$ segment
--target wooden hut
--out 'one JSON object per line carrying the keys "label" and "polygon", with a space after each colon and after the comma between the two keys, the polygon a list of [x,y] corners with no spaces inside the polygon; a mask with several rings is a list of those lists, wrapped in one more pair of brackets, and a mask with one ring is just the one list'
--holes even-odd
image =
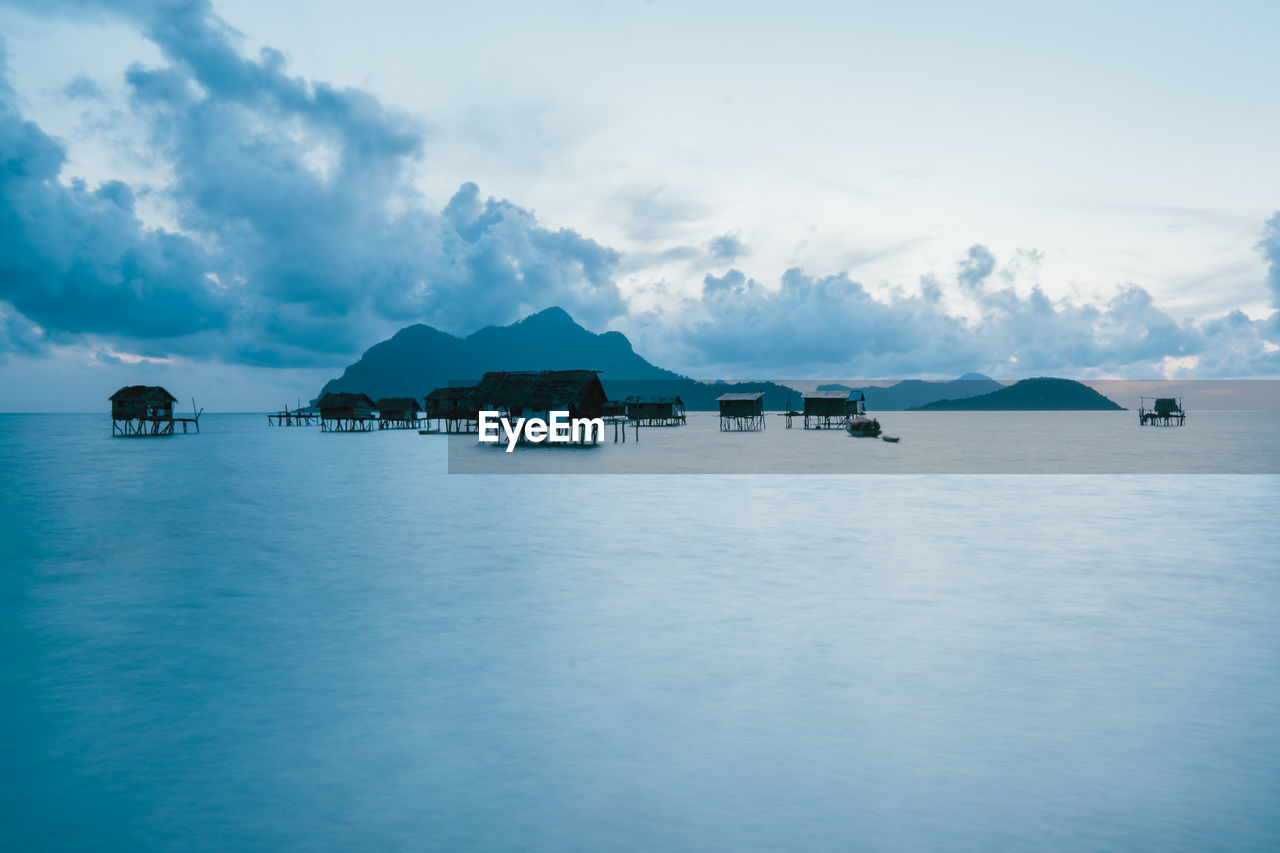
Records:
{"label": "wooden hut", "polygon": [[330,392],[323,395],[317,403],[320,413],[321,428],[325,431],[370,431],[377,420],[374,416],[375,404],[367,395],[360,393]]}
{"label": "wooden hut", "polygon": [[719,409],[721,431],[753,431],[765,429],[765,419],[763,411],[763,402],[764,392],[749,392],[747,393],[726,393],[717,398]]}
{"label": "wooden hut", "polygon": [[432,429],[432,421],[437,422],[433,430],[449,433],[473,433],[477,431],[477,409],[472,403],[475,386],[449,386],[434,389],[426,396],[424,410],[428,430]]}
{"label": "wooden hut", "polygon": [[[861,398],[861,392],[835,391],[814,391],[803,395],[803,424],[805,429],[825,429],[842,428],[848,416],[855,413],[857,409],[857,400]],[[787,423],[790,425],[790,416]]]}
{"label": "wooden hut", "polygon": [[420,408],[417,399],[405,397],[388,397],[379,399],[376,404],[378,415],[378,429],[408,429],[417,428],[420,422],[419,415]]}
{"label": "wooden hut", "polygon": [[1186,416],[1181,397],[1158,398],[1141,397],[1139,409],[1140,425],[1171,426],[1180,426],[1184,424]]}
{"label": "wooden hut", "polygon": [[602,418],[607,396],[595,370],[548,370],[521,372],[490,372],[485,374],[477,384],[471,398],[475,410],[497,411],[508,417],[535,417],[546,418],[551,411],[568,411],[571,418]]}
{"label": "wooden hut", "polygon": [[173,407],[177,400],[162,386],[124,386],[111,396],[113,435],[134,437],[174,435],[174,425],[180,423],[185,434],[189,425],[195,425],[197,433],[199,412],[195,412],[191,418],[174,417]]}
{"label": "wooden hut", "polygon": [[684,402],[679,396],[657,396],[634,395],[624,398],[625,414],[627,419],[645,426],[668,426],[683,425],[686,421]]}

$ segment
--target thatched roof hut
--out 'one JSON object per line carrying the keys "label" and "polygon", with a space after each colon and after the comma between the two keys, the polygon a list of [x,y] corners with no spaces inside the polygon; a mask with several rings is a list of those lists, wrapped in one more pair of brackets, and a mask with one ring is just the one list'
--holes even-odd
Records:
{"label": "thatched roof hut", "polygon": [[475,391],[475,386],[448,386],[433,389],[424,400],[426,416],[431,419],[475,419],[476,409],[471,399]]}
{"label": "thatched roof hut", "polygon": [[416,420],[419,410],[419,405],[417,399],[405,397],[390,397],[378,399],[376,405],[381,420],[406,421]]}
{"label": "thatched roof hut", "polygon": [[371,418],[373,411],[376,407],[373,401],[364,393],[330,392],[323,395],[317,403],[322,418],[328,419],[339,418]]}
{"label": "thatched roof hut", "polygon": [[122,387],[109,398],[112,405],[112,418],[120,420],[142,418],[172,418],[173,406],[177,401],[164,387],[136,385]]}
{"label": "thatched roof hut", "polygon": [[483,375],[471,397],[476,410],[504,411],[511,416],[525,416],[553,411],[568,411],[571,417],[601,417],[607,396],[596,372],[589,370],[549,370],[522,372],[490,372]]}
{"label": "thatched roof hut", "polygon": [[684,403],[678,395],[663,396],[657,395],[630,395],[623,400],[627,417],[634,420],[656,420],[677,418],[684,414]]}

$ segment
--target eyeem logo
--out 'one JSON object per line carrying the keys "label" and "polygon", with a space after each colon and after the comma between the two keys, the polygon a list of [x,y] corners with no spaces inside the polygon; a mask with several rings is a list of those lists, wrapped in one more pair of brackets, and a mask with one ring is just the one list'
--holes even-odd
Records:
{"label": "eyeem logo", "polygon": [[[604,440],[604,423],[602,418],[570,418],[568,411],[549,411],[549,421],[538,418],[516,418],[514,424],[497,411],[482,410],[478,414],[478,438],[481,443],[496,444],[503,440],[507,443],[506,452],[512,452],[518,443],[588,444]],[[500,437],[500,431],[505,434],[505,438]]]}

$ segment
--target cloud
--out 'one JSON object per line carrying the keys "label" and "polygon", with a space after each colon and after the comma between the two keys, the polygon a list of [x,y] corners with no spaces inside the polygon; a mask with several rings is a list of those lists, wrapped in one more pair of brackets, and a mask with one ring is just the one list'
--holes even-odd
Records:
{"label": "cloud", "polygon": [[959,321],[944,314],[935,304],[922,297],[900,297],[891,304],[879,302],[845,273],[814,277],[795,267],[785,272],[777,289],[770,289],[733,268],[721,276],[706,276],[700,305],[702,317],[685,331],[686,342],[710,363],[733,364],[764,371],[776,371],[779,364],[804,369],[825,365],[844,365],[860,356],[893,365],[892,372],[917,372],[936,359],[937,352],[946,352],[957,366],[971,363],[974,347],[959,347]]}
{"label": "cloud", "polygon": [[612,277],[620,258],[619,253],[567,229],[552,231],[537,226],[531,213],[509,202],[489,199],[482,202],[475,183],[464,184],[444,209],[443,217],[451,231],[444,236],[448,245],[434,276],[435,283],[427,297],[432,316],[449,317],[451,327],[462,329],[480,326],[484,317],[516,319],[548,305],[559,305],[581,320],[598,323],[625,312],[625,306]]}
{"label": "cloud", "polygon": [[209,261],[200,247],[180,234],[144,227],[134,213],[134,195],[128,185],[110,181],[92,190],[78,180],[65,185],[58,180],[66,156],[60,145],[17,112],[12,87],[0,76],[0,297],[31,321],[57,332],[121,334],[139,338],[174,337],[222,327],[228,320],[228,301],[205,279]]}
{"label": "cloud", "polygon": [[283,54],[268,48],[252,59],[240,55],[237,35],[202,2],[101,4],[62,2],[54,7],[117,14],[133,22],[160,47],[168,65],[152,68],[135,65],[125,74],[132,108],[148,129],[150,147],[172,179],[153,193],[174,216],[170,231],[143,229],[132,209],[133,188],[115,182],[96,188],[59,182],[66,155],[57,143],[18,115],[7,87],[3,114],[6,173],[7,254],[22,260],[0,297],[54,332],[182,339],[181,351],[255,364],[306,364],[320,357],[332,362],[362,349],[395,324],[425,321],[457,332],[514,319],[557,303],[589,323],[604,323],[625,309],[612,276],[619,254],[573,231],[546,229],[528,211],[507,201],[482,198],[475,184],[465,184],[443,212],[431,210],[412,185],[408,170],[422,155],[426,138],[419,124],[365,93],[289,75]]}
{"label": "cloud", "polygon": [[965,288],[971,290],[980,286],[991,274],[995,267],[995,259],[992,253],[984,246],[976,244],[969,248],[967,255],[960,263],[959,268],[958,281]]}
{"label": "cloud", "polygon": [[[1100,306],[1051,300],[1037,285],[1024,295],[1009,287],[990,287],[997,260],[984,246],[973,246],[961,261],[954,284],[928,279],[918,295],[900,290],[878,298],[844,273],[817,277],[797,268],[786,271],[776,289],[765,286],[736,269],[704,278],[702,296],[667,316],[680,319],[661,331],[642,323],[649,344],[663,338],[663,345],[686,354],[691,372],[738,370],[743,375],[779,376],[781,372],[853,376],[954,375],[976,369],[1005,377],[1052,373],[1087,376],[1128,371],[1131,375],[1158,376],[1177,365],[1200,376],[1280,374],[1280,358],[1268,338],[1270,321],[1254,321],[1238,311],[1209,321],[1180,323],[1158,308],[1147,290],[1127,285]],[[957,287],[977,308],[974,320],[956,316],[947,309],[942,293]]]}
{"label": "cloud", "polygon": [[42,329],[0,302],[0,363],[4,362],[9,355],[41,355],[47,351],[47,344]]}
{"label": "cloud", "polygon": [[1274,308],[1280,309],[1280,212],[1276,212],[1266,223],[1263,238],[1259,243],[1257,247],[1262,253],[1267,263],[1267,283],[1272,295],[1272,304]]}
{"label": "cloud", "polygon": [[[977,369],[1008,376],[1032,373],[1155,372],[1164,364],[1195,364],[1199,375],[1280,374],[1274,341],[1280,334],[1280,313],[1258,322],[1238,312],[1199,322],[1176,322],[1140,287],[1126,286],[1101,305],[1052,300],[1038,287],[1013,287],[1039,266],[1035,253],[1017,255],[1002,266],[987,247],[975,243],[958,262],[952,280],[925,279],[917,292],[872,293],[846,273],[819,276],[795,267],[769,286],[730,266],[750,253],[735,233],[622,255],[575,231],[542,226],[530,211],[465,182],[442,209],[434,209],[416,192],[409,173],[425,155],[430,140],[420,124],[364,92],[290,75],[285,55],[273,49],[242,56],[240,36],[202,0],[20,3],[36,13],[124,17],[158,46],[164,59],[157,67],[132,66],[125,76],[130,106],[166,179],[156,188],[111,181],[94,188],[66,174],[63,146],[20,114],[14,93],[0,75],[0,351],[34,352],[54,341],[82,340],[143,359],[173,354],[276,367],[339,363],[397,325],[423,321],[457,333],[511,320],[556,304],[598,329],[628,310],[614,279],[639,264],[677,267],[690,285],[703,273],[701,294],[632,320],[692,366],[710,365],[775,374],[782,370],[871,375],[954,374]],[[683,240],[705,213],[674,190],[659,184],[621,198],[630,235],[651,245],[674,231]],[[1272,304],[1280,309],[1280,219],[1268,221],[1259,249],[1268,260]],[[134,205],[145,192],[172,218],[161,229],[143,224]],[[63,91],[70,99],[102,96],[94,82],[80,77]],[[959,317],[950,296],[971,308]]]}
{"label": "cloud", "polygon": [[727,233],[711,239],[706,246],[712,258],[721,262],[731,262],[750,254],[750,248],[740,240],[736,234]]}
{"label": "cloud", "polygon": [[689,224],[703,218],[706,213],[698,203],[666,185],[656,185],[636,188],[617,194],[615,198],[620,207],[620,220],[630,238],[643,242],[660,241],[685,231]]}
{"label": "cloud", "polygon": [[62,89],[64,96],[71,100],[102,100],[105,96],[102,90],[94,80],[85,76],[77,76]]}

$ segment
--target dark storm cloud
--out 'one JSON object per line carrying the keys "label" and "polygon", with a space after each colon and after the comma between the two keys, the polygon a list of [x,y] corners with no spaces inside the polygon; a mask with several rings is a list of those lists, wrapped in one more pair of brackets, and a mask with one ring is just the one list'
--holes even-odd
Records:
{"label": "dark storm cloud", "polygon": [[[142,229],[133,213],[130,188],[120,184],[64,187],[57,182],[65,157],[60,147],[5,104],[6,161],[13,163],[23,186],[39,185],[62,200],[45,204],[81,226],[54,230],[67,236],[64,260],[48,247],[39,252],[30,246],[46,230],[30,205],[9,211],[14,224],[4,233],[23,257],[37,256],[4,294],[22,313],[56,331],[159,337],[223,328],[221,336],[183,343],[182,350],[262,364],[306,362],[306,353],[345,355],[362,348],[389,323],[426,321],[458,332],[511,320],[556,303],[587,323],[602,323],[625,309],[613,280],[618,254],[572,231],[545,229],[528,210],[505,201],[482,198],[476,185],[466,183],[442,213],[431,211],[413,189],[407,171],[422,155],[425,137],[419,125],[360,90],[338,88],[287,74],[284,55],[269,49],[250,59],[239,54],[237,35],[202,2],[61,3],[35,11],[75,9],[123,16],[158,45],[169,64],[155,68],[134,65],[125,75],[133,108],[149,130],[151,146],[173,177],[160,194],[184,235]],[[133,292],[134,302],[112,303],[99,285],[103,269],[119,271],[119,297]]]}
{"label": "dark storm cloud", "polygon": [[241,58],[225,30],[205,11],[187,8],[154,17],[147,30],[176,65],[159,71],[136,68],[127,76],[140,111],[151,118],[155,144],[173,164],[177,180],[172,192],[182,203],[184,226],[217,234],[238,278],[253,283],[252,293],[267,304],[250,306],[253,312],[273,311],[269,332],[292,343],[323,350],[325,341],[351,327],[351,315],[365,312],[400,323],[422,319],[456,331],[512,320],[550,304],[560,304],[587,322],[603,322],[625,309],[611,276],[618,254],[572,231],[543,229],[530,212],[509,202],[482,198],[475,184],[465,184],[439,215],[426,210],[409,186],[405,170],[420,156],[425,138],[414,122],[384,107],[368,94],[288,77],[281,54],[266,50],[257,61]]}
{"label": "dark storm cloud", "polygon": [[111,333],[143,338],[180,336],[223,327],[227,321],[227,302],[206,277],[209,262],[200,248],[184,236],[144,227],[134,213],[134,194],[127,185],[113,181],[92,189],[77,180],[65,185],[58,180],[66,156],[60,145],[18,113],[8,82],[0,76],[0,296],[30,320],[47,329],[75,333]]}
{"label": "dark storm cloud", "polygon": [[0,301],[0,363],[4,363],[8,355],[39,355],[46,351],[47,343],[40,329],[28,320]]}

